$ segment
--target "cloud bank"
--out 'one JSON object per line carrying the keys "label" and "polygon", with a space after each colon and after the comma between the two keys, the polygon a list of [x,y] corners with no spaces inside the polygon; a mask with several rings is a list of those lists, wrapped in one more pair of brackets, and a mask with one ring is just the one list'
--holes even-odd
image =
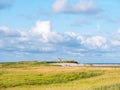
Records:
{"label": "cloud bank", "polygon": [[[37,21],[35,25],[28,31],[12,30],[9,28],[5,26],[0,26],[0,52],[1,54],[6,53],[11,53],[11,54],[15,53],[16,56],[18,56],[22,54],[23,56],[25,55],[29,55],[29,54],[34,56],[34,54],[36,54],[42,57],[43,57],[43,53],[44,54],[49,56],[47,57],[53,57],[48,55],[51,55],[52,55],[57,58],[58,57],[64,56],[64,55],[69,57],[70,56],[76,57],[77,56],[90,56],[88,57],[97,56],[103,56],[106,54],[112,53],[115,51],[116,51],[120,50],[120,34],[118,30],[118,34],[117,32],[116,37],[112,37],[112,39],[108,37],[104,37],[100,35],[87,35],[89,36],[77,34],[73,32],[68,32],[60,33],[56,32],[51,29],[51,22],[49,21]],[[46,57],[45,55],[44,57]]]}

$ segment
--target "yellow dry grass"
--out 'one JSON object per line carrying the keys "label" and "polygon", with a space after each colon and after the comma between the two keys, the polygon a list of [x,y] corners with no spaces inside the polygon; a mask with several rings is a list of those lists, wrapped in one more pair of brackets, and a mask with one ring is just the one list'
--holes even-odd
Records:
{"label": "yellow dry grass", "polygon": [[33,66],[35,67],[19,68],[4,68],[0,69],[0,70],[10,72],[22,73],[33,74],[33,73],[36,74],[44,74],[48,75],[55,74],[60,74],[72,72],[86,71],[90,72],[91,71],[95,71],[95,70],[103,72],[103,74],[101,75],[89,78],[81,79],[76,80],[65,83],[60,83],[45,85],[39,85],[19,86],[7,88],[2,89],[5,90],[93,90],[95,88],[104,86],[108,86],[118,83],[120,83],[120,68],[112,68],[108,67],[110,68],[95,67],[97,68],[93,67],[68,67],[52,66],[35,66],[37,67]]}

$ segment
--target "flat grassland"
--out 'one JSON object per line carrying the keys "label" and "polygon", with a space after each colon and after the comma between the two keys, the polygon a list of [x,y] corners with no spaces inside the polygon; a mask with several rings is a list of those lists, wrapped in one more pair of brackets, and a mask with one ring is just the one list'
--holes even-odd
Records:
{"label": "flat grassland", "polygon": [[0,63],[0,90],[120,90],[120,68],[110,67],[75,67],[63,66],[65,67],[59,66],[53,66],[46,63],[42,63],[36,62],[32,62],[7,63]]}

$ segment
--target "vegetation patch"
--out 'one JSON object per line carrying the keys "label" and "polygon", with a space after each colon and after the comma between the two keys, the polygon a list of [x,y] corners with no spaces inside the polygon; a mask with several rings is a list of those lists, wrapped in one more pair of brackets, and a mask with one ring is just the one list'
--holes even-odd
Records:
{"label": "vegetation patch", "polygon": [[41,66],[41,65],[45,66],[49,66],[50,64],[46,62],[32,61],[22,61],[18,62],[8,62],[0,63],[0,67],[3,68],[8,68],[6,67],[11,68],[19,68],[26,67],[37,66]]}
{"label": "vegetation patch", "polygon": [[47,73],[36,73],[35,71],[31,72],[15,71],[8,71],[7,73],[1,72],[5,74],[1,74],[0,77],[0,88],[6,88],[19,86],[30,85],[46,85],[53,84],[62,83],[66,83],[76,80],[81,80],[87,78],[89,78],[101,75],[102,73],[103,75],[103,72],[95,70],[89,71],[91,70],[87,70],[85,71],[73,71],[69,72],[53,73],[55,72]]}
{"label": "vegetation patch", "polygon": [[120,90],[120,68],[115,68],[95,67],[97,68],[91,67],[79,67],[81,66],[75,67],[68,67],[56,66],[49,64],[52,62],[42,62],[34,61],[26,62],[22,61],[24,62],[16,62],[0,63],[0,90]]}
{"label": "vegetation patch", "polygon": [[[6,67],[11,68],[19,68],[22,67],[20,68],[25,67],[38,66],[57,66],[57,65],[53,65],[50,63],[79,63],[77,61],[73,60],[59,60],[57,61],[27,61],[13,62],[6,62],[0,63],[0,68],[8,68]],[[58,66],[59,66],[60,65],[58,65]]]}

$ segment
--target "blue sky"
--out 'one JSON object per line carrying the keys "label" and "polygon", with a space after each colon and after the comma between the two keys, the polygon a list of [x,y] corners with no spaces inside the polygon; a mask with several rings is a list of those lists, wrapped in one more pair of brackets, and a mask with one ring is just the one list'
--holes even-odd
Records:
{"label": "blue sky", "polygon": [[120,0],[0,0],[0,62],[12,61],[35,60],[55,60],[59,58],[66,59],[73,59],[83,63],[99,62],[100,63],[120,63],[120,22]]}

